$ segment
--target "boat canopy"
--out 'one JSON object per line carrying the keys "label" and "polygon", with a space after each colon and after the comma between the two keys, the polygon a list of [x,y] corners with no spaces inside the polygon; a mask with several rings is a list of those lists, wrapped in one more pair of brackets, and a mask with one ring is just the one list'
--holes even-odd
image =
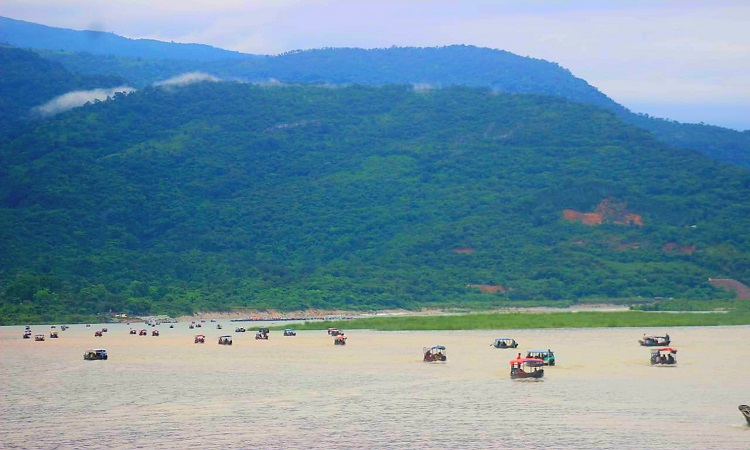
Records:
{"label": "boat canopy", "polygon": [[550,350],[530,350],[527,353],[547,354],[554,354],[554,352]]}
{"label": "boat canopy", "polygon": [[658,352],[667,352],[675,354],[677,353],[677,349],[670,347],[662,347],[664,348],[655,349],[651,351]]}
{"label": "boat canopy", "polygon": [[446,347],[441,345],[436,345],[438,346],[434,346],[430,347],[430,350],[446,350]]}
{"label": "boat canopy", "polygon": [[233,336],[229,335],[224,335],[220,336],[220,338],[230,338]]}
{"label": "boat canopy", "polygon": [[516,359],[510,360],[510,365],[521,364],[534,367],[537,366],[542,366],[544,365],[544,361],[540,359],[534,358],[518,358]]}

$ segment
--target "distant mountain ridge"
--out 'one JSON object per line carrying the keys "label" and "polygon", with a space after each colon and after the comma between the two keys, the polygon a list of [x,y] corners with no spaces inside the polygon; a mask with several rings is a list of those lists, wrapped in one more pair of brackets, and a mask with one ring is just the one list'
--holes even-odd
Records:
{"label": "distant mountain ridge", "polygon": [[83,31],[52,27],[5,17],[0,17],[0,42],[22,48],[38,48],[77,52],[86,52],[94,54],[139,58],[185,59],[189,60],[206,61],[231,58],[252,58],[252,55],[222,49],[203,44],[165,42],[151,39],[132,39],[119,36],[113,33],[87,30]]}
{"label": "distant mountain ridge", "polygon": [[575,101],[597,105],[614,112],[625,121],[653,133],[656,138],[672,146],[700,151],[714,159],[750,169],[750,130],[741,132],[711,125],[689,124],[632,113],[583,80],[556,64],[503,51],[469,46],[452,46],[437,48],[394,48],[369,50],[345,48],[288,52],[277,56],[253,56],[197,44],[181,44],[123,38],[109,33],[93,33],[61,29],[0,17],[0,40],[16,46],[34,48],[44,57],[61,63],[73,73],[95,75],[116,75],[140,87],[187,72],[201,71],[223,78],[262,82],[345,84],[425,84],[424,88],[460,85],[492,88],[504,92],[532,93],[561,96]]}

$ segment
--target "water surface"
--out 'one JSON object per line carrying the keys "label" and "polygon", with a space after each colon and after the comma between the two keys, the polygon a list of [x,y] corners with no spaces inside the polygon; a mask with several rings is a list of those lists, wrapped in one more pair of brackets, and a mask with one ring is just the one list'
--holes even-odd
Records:
{"label": "water surface", "polygon": [[[750,369],[745,347],[750,340],[750,327],[683,327],[666,330],[642,328],[403,332],[350,331],[347,346],[335,346],[325,331],[300,331],[296,337],[283,337],[275,330],[268,341],[255,341],[253,332],[233,333],[235,325],[224,320],[222,331],[209,321],[199,330],[189,330],[187,323],[158,327],[162,334],[150,336],[131,336],[127,324],[106,325],[110,330],[98,339],[93,334],[102,325],[76,325],[43,343],[21,339],[23,327],[0,327],[0,384],[2,388],[0,448],[376,448],[523,448],[750,449],[750,431],[736,405],[750,402],[746,376]],[[507,362],[520,350],[554,349],[558,362],[540,381],[510,380]],[[677,367],[651,367],[648,350],[636,342],[643,334],[669,333],[677,350]],[[447,364],[421,363],[421,347],[436,344],[447,346]],[[83,351],[94,346],[108,349],[109,361],[83,361]],[[519,350],[500,350],[489,346],[496,337],[514,337],[520,344]],[[220,334],[233,334],[233,347],[215,344]],[[206,345],[193,344],[195,332],[207,334]],[[32,332],[49,334],[49,326],[32,326]]]}

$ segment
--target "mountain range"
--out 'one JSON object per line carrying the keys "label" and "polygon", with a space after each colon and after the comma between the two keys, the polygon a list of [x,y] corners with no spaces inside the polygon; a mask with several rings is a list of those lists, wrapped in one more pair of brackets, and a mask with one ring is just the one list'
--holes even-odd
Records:
{"label": "mountain range", "polygon": [[[319,308],[371,309],[434,306],[488,307],[517,302],[567,303],[588,300],[673,298],[707,300],[732,296],[708,282],[710,277],[749,281],[750,184],[743,133],[704,125],[687,125],[633,114],[554,63],[476,47],[452,46],[443,48],[323,49],[266,57],[249,56],[211,61],[156,59],[0,47],[0,87],[0,158],[0,318],[15,323],[116,311],[184,313],[240,307],[294,309]],[[133,88],[52,116],[36,116],[28,111],[65,92],[125,85]],[[187,71],[211,74],[185,83],[154,83]]]}

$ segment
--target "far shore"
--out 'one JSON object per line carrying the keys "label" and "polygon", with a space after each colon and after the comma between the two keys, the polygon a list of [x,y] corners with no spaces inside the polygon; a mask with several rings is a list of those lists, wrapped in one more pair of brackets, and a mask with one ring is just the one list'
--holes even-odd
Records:
{"label": "far shore", "polygon": [[621,312],[629,310],[628,306],[613,304],[580,304],[562,308],[550,307],[524,307],[477,311],[456,308],[452,309],[422,309],[417,311],[413,310],[398,309],[371,311],[333,310],[307,310],[287,312],[281,312],[274,310],[241,309],[230,311],[215,311],[197,312],[192,315],[180,316],[175,319],[179,322],[187,322],[199,320],[230,320],[239,321],[243,320],[264,321],[295,320],[324,320],[357,319],[379,317],[449,316],[461,315],[527,313],[531,314],[591,311]]}

